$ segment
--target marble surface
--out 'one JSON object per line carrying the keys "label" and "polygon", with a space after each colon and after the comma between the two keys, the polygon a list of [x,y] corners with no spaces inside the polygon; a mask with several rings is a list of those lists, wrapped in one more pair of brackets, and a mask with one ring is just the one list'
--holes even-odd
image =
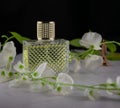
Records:
{"label": "marble surface", "polygon": [[[30,92],[28,89],[20,88],[11,88],[9,87],[7,82],[5,83],[0,83],[0,108],[119,108],[120,104],[120,97],[114,96],[116,97],[107,95],[105,91],[101,91],[101,97],[95,101],[90,101],[87,97],[83,96],[83,92],[75,89],[74,90],[70,95],[66,96],[61,96],[55,95],[49,91],[34,92]],[[75,83],[86,84],[88,85],[91,84],[105,83],[107,78],[112,78],[114,81],[116,78],[116,76],[120,75],[120,61],[109,61],[110,66],[106,67],[104,66],[100,66],[97,70],[90,72],[92,71],[81,70],[80,72],[76,73],[71,72],[69,73],[73,78],[75,81]],[[22,56],[20,54],[18,57],[17,55],[16,61],[21,60]],[[70,68],[72,68],[72,64],[70,64]]]}

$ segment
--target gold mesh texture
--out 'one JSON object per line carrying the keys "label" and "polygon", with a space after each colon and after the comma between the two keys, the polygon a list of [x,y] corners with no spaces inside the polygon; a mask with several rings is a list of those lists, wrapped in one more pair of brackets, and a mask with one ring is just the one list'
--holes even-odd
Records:
{"label": "gold mesh texture", "polygon": [[44,62],[47,62],[49,67],[50,67],[56,72],[68,72],[69,56],[69,41],[63,40],[56,40],[54,41],[43,41],[36,43],[38,42],[24,42],[23,49],[23,60],[25,64],[28,68],[31,71],[35,71],[40,64]]}

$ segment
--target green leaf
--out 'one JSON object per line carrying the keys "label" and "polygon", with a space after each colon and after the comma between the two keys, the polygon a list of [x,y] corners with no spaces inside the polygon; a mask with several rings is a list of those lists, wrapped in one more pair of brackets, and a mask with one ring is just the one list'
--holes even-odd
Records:
{"label": "green leaf", "polygon": [[111,53],[107,54],[107,59],[112,60],[120,60],[120,53]]}
{"label": "green leaf", "polygon": [[31,39],[23,36],[22,36],[19,34],[15,32],[10,32],[14,37],[14,39],[15,37],[17,41],[22,44],[24,42],[22,41],[29,40]]}
{"label": "green leaf", "polygon": [[7,35],[3,35],[0,37],[7,39],[8,39],[8,36]]}
{"label": "green leaf", "polygon": [[101,55],[101,52],[98,50],[94,50],[93,54],[97,55]]}
{"label": "green leaf", "polygon": [[115,44],[111,43],[107,44],[106,44],[109,51],[112,52],[116,52],[117,48]]}
{"label": "green leaf", "polygon": [[70,41],[70,45],[77,47],[81,47],[80,42],[79,43],[80,39],[74,39]]}
{"label": "green leaf", "polygon": [[71,57],[69,61],[71,62],[73,59],[78,59],[79,61],[80,57],[79,56],[80,52],[76,52],[72,51],[70,53],[70,57]]}

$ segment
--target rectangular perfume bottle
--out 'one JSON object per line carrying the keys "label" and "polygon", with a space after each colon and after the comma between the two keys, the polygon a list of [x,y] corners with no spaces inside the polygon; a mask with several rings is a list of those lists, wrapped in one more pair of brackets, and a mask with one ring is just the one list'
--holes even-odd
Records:
{"label": "rectangular perfume bottle", "polygon": [[56,72],[58,73],[61,72],[68,72],[69,70],[69,41],[64,39],[60,39],[54,40],[55,34],[55,23],[53,22],[45,23],[38,21],[37,24],[37,36],[38,40],[24,41],[23,44],[23,61],[27,68],[31,71],[35,71],[41,63],[47,62],[47,66],[51,68]]}

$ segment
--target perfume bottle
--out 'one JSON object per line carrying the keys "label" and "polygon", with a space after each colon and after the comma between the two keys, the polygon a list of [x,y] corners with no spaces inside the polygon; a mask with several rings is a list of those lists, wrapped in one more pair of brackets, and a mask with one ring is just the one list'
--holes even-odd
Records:
{"label": "perfume bottle", "polygon": [[52,21],[47,23],[44,23],[40,21],[38,21],[37,24],[37,39],[39,40],[24,41],[23,44],[23,61],[27,68],[31,71],[35,71],[41,63],[47,62],[47,66],[51,68],[56,72],[58,73],[61,72],[68,72],[69,70],[69,41],[64,39],[55,39],[55,22]]}

